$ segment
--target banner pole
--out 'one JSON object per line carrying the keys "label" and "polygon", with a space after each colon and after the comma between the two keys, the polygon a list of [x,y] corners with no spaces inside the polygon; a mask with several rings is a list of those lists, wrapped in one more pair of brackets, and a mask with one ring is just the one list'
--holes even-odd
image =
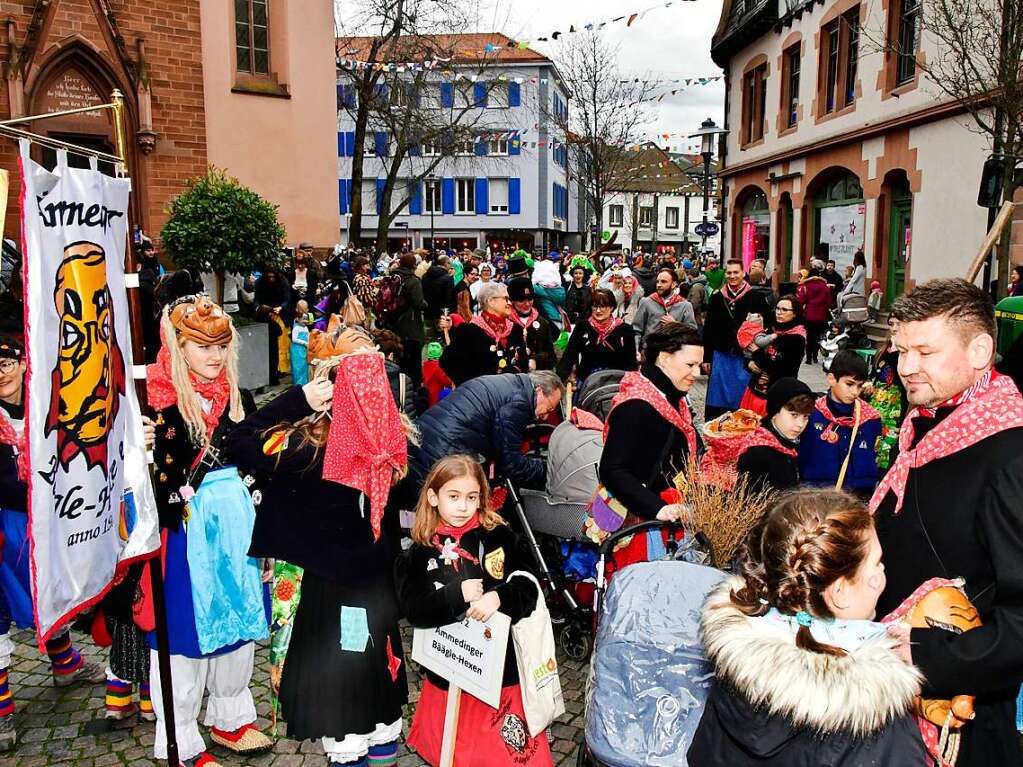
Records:
{"label": "banner pole", "polygon": [[447,693],[441,753],[440,758],[440,767],[453,767],[456,747],[460,702],[462,691],[456,684],[450,681]]}
{"label": "banner pole", "polygon": [[[162,566],[162,553],[163,545],[161,540],[161,546],[148,562],[153,595],[156,642],[161,695],[167,744],[167,762],[170,767],[179,767],[180,763],[174,717],[174,702],[168,628]],[[137,278],[138,266],[133,239],[129,233],[125,262],[125,273],[135,275],[134,288],[127,291],[130,319],[133,367],[137,366],[137,360],[146,360],[142,332],[142,320]],[[124,118],[124,96],[116,87],[112,92],[116,148],[117,153],[121,160],[124,176],[130,177]],[[145,380],[133,376],[140,405],[146,402]],[[132,208],[129,204],[129,218]]]}

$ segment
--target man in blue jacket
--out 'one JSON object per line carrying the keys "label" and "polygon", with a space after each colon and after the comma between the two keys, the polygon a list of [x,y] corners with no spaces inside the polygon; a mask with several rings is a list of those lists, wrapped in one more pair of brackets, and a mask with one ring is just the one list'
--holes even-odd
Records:
{"label": "man in blue jacket", "polygon": [[479,455],[489,462],[493,462],[498,476],[512,480],[516,485],[541,489],[546,483],[546,461],[523,456],[521,446],[528,426],[536,420],[542,420],[559,405],[563,391],[563,383],[553,371],[537,371],[529,374],[504,374],[480,376],[469,380],[423,414],[417,422],[423,439],[420,445],[409,450],[410,470],[418,490],[435,462],[451,454],[463,453],[473,456]]}
{"label": "man in blue jacket", "polygon": [[[830,389],[827,394],[817,400],[810,416],[809,424],[799,444],[800,474],[804,485],[835,486],[868,497],[876,486],[879,476],[876,460],[877,443],[883,428],[879,413],[858,397],[869,374],[865,360],[853,351],[844,350],[836,354],[827,377]],[[851,444],[855,430],[855,444]]]}

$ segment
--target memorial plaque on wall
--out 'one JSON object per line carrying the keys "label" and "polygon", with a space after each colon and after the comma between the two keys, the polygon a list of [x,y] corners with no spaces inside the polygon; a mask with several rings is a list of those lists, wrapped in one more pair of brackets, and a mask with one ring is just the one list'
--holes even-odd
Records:
{"label": "memorial plaque on wall", "polygon": [[[38,103],[40,112],[56,112],[82,108],[105,103],[104,99],[96,91],[86,78],[77,70],[72,67],[66,69],[47,84]],[[93,127],[97,131],[106,133],[109,125],[108,118],[102,110],[98,109],[65,118],[81,128]]]}

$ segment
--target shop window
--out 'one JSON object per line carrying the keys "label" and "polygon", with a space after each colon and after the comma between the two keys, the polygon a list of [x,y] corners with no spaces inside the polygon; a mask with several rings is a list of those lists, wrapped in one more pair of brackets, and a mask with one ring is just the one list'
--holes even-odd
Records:
{"label": "shop window", "polygon": [[744,266],[748,267],[753,260],[758,258],[768,260],[770,241],[770,213],[766,195],[760,191],[756,191],[747,198],[741,207],[741,219],[740,256]]}

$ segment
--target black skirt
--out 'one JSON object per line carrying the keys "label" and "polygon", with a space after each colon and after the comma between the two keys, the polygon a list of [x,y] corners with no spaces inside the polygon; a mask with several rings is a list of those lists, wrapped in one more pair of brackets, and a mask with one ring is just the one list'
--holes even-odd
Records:
{"label": "black skirt", "polygon": [[[297,740],[326,737],[342,740],[347,734],[371,734],[380,724],[389,725],[402,717],[402,708],[408,701],[406,667],[398,621],[398,611],[392,580],[386,577],[353,585],[323,579],[307,571],[303,576],[301,599],[295,616],[292,636],[282,674],[280,697],[282,716],[288,725],[288,737]],[[364,652],[345,650],[341,648],[341,609],[342,605],[366,609],[369,638]]]}

